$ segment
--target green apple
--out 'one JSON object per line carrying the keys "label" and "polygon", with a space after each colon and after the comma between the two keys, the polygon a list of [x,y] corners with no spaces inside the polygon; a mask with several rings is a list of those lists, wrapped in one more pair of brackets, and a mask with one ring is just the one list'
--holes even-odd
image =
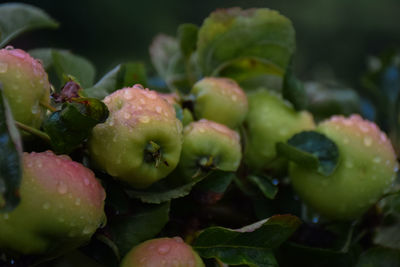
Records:
{"label": "green apple", "polygon": [[314,129],[315,125],[311,114],[305,111],[297,112],[290,104],[286,102],[279,96],[272,92],[265,90],[260,90],[249,95],[249,111],[245,121],[247,139],[245,155],[245,161],[247,165],[254,169],[258,170],[269,169],[277,159],[276,146],[277,142],[285,142],[295,134],[304,130],[309,130]]}
{"label": "green apple", "polygon": [[200,173],[206,173],[212,170],[216,169],[224,171],[236,171],[239,166],[242,155],[241,151],[240,138],[237,132],[232,130],[226,126],[215,122],[203,119],[199,121],[190,123],[184,130],[181,158],[177,168],[181,180],[188,181]]}
{"label": "green apple", "polygon": [[105,171],[117,179],[125,182],[136,188],[144,188],[165,177],[175,168],[179,160],[182,142],[182,124],[176,117],[174,107],[161,97],[157,92],[146,89],[139,85],[133,87],[121,89],[106,97],[104,101],[110,112],[109,116],[106,122],[95,126],[88,143],[91,158],[97,167]]}
{"label": "green apple", "polygon": [[191,93],[195,97],[194,106],[194,113],[197,119],[201,119],[202,118],[220,123],[226,125],[231,128],[236,128],[243,122],[248,110],[248,103],[246,95],[244,92],[234,80],[225,78],[206,77],[196,83],[192,88]]}
{"label": "green apple", "polygon": [[138,245],[125,255],[120,266],[123,267],[156,267],[160,266],[165,267],[203,267],[205,266],[202,260],[196,252],[179,237],[175,237],[173,238],[159,238],[146,241]]}
{"label": "green apple", "polygon": [[385,193],[391,186],[395,179],[398,166],[393,148],[390,141],[382,131],[373,123],[363,119],[357,114],[350,117],[336,116],[319,124],[316,130],[334,141],[339,150],[339,163],[333,174],[327,177],[320,174],[316,171],[291,163],[289,172],[294,189],[307,204],[322,215],[328,218],[338,220],[349,220],[359,217]]}
{"label": "green apple", "polygon": [[93,172],[79,163],[72,161],[67,155],[58,156],[49,151],[40,153],[23,153],[23,174],[20,189],[21,202],[12,212],[0,214],[0,249],[14,253],[55,256],[78,247],[89,241],[95,230],[105,222],[104,204],[105,192],[98,180],[94,176]]}
{"label": "green apple", "polygon": [[45,116],[46,110],[41,104],[49,104],[50,98],[50,86],[47,74],[43,68],[41,62],[33,58],[27,53],[20,49],[15,49],[8,47],[0,50],[0,82],[3,87],[5,96],[8,101],[15,120],[35,128],[39,128]]}

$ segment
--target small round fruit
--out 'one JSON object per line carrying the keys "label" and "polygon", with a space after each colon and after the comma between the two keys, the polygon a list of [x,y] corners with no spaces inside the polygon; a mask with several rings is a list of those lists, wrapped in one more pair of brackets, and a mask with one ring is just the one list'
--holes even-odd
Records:
{"label": "small round fruit", "polygon": [[290,175],[294,189],[308,205],[327,218],[339,220],[349,220],[359,217],[385,193],[391,186],[396,176],[397,166],[396,156],[389,140],[386,136],[374,123],[364,120],[357,114],[350,117],[336,116],[319,124],[316,130],[325,135],[336,143],[340,156],[338,165],[333,174],[327,177],[319,174],[315,171],[295,164],[290,165]]}
{"label": "small round fruit", "polygon": [[239,166],[242,154],[241,151],[240,139],[239,134],[224,125],[203,119],[199,121],[190,123],[189,125],[184,128],[184,132],[181,158],[177,168],[181,175],[180,179],[188,181],[193,177],[200,172],[205,173],[214,169],[225,171],[236,171]]}
{"label": "small round fruit", "polygon": [[33,58],[23,50],[10,48],[0,49],[0,82],[3,87],[5,96],[8,101],[15,120],[35,128],[39,128],[44,118],[46,110],[40,103],[48,104],[50,100],[50,86],[47,74],[43,68],[41,63]]}
{"label": "small round fruit", "polygon": [[89,149],[95,165],[117,179],[124,181],[136,188],[144,188],[165,177],[175,168],[179,160],[182,141],[182,123],[176,118],[175,109],[156,92],[146,89],[139,85],[130,88],[126,88],[116,91],[103,100],[110,112],[107,122],[95,126],[89,141]]}
{"label": "small round fruit", "polygon": [[156,267],[160,266],[167,267],[204,267],[205,265],[197,253],[179,237],[172,238],[161,238],[149,240],[142,243],[133,248],[122,260],[121,267]]}
{"label": "small round fruit", "polygon": [[297,112],[287,103],[280,97],[272,92],[265,90],[260,90],[249,95],[249,111],[245,121],[247,133],[245,159],[246,164],[252,168],[259,170],[268,169],[275,159],[277,159],[276,148],[277,142],[285,142],[295,134],[304,130],[311,130],[315,128],[314,122],[311,114],[305,111]]}
{"label": "small round fruit", "polygon": [[0,215],[0,248],[14,253],[55,256],[78,247],[88,241],[99,226],[105,222],[104,204],[105,196],[104,190],[91,171],[79,163],[72,161],[67,155],[58,156],[49,151],[40,153],[23,153],[23,174],[20,189],[21,202],[13,211]]}
{"label": "small round fruit", "polygon": [[248,103],[246,95],[244,92],[235,81],[227,78],[221,78],[207,77],[197,82],[193,87],[191,93],[195,96],[194,111],[196,118],[200,119],[202,118],[220,123],[226,125],[231,128],[237,128],[244,120],[248,110]]}

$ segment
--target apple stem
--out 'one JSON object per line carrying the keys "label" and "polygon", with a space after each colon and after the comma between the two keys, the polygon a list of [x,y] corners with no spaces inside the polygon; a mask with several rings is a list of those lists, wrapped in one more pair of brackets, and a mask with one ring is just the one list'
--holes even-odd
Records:
{"label": "apple stem", "polygon": [[49,136],[44,132],[41,131],[37,129],[22,123],[15,121],[16,126],[20,129],[24,131],[32,134],[39,137],[49,143],[51,142],[51,140]]}

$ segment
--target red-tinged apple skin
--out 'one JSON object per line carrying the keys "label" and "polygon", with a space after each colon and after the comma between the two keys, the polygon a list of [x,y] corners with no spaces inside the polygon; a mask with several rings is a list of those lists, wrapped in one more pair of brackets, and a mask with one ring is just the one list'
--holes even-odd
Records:
{"label": "red-tinged apple skin", "polygon": [[39,128],[43,122],[46,110],[40,103],[49,104],[50,100],[50,84],[48,80],[48,76],[40,62],[32,57],[26,52],[20,49],[14,49],[9,47],[0,50],[0,82],[3,87],[5,96],[10,105],[11,110],[13,114],[14,119],[19,122],[35,128]]}
{"label": "red-tinged apple skin", "polygon": [[[176,116],[174,107],[165,100],[156,92],[148,89],[144,89],[140,84],[133,87],[120,89],[105,98],[104,102],[108,107],[110,114],[106,122],[95,126],[88,141],[91,158],[97,167],[105,171],[116,179],[123,181],[135,188],[145,188],[168,175],[177,165],[180,157],[182,141],[182,124]],[[159,162],[157,163],[153,156],[149,154],[149,147],[152,143],[159,147]]]}
{"label": "red-tinged apple skin", "polygon": [[149,240],[142,243],[133,248],[124,258],[120,266],[121,267],[204,267],[205,265],[197,253],[179,237],[172,238],[161,238]]}
{"label": "red-tinged apple skin", "polygon": [[194,105],[194,113],[197,119],[205,119],[217,122],[225,125],[233,129],[239,127],[245,118],[248,110],[248,102],[246,94],[234,80],[226,78],[206,77],[197,82],[192,88],[191,93],[195,98]]}
{"label": "red-tinged apple skin", "polygon": [[295,134],[305,130],[314,130],[315,124],[312,115],[308,112],[304,111],[298,112],[291,106],[287,103],[279,96],[272,92],[265,90],[260,90],[249,94],[249,111],[245,121],[247,140],[244,160],[249,167],[256,171],[270,169],[278,159],[275,146],[279,142],[285,142]]}
{"label": "red-tinged apple skin", "polygon": [[385,134],[373,123],[363,119],[358,115],[353,115],[349,117],[335,116],[320,123],[316,130],[334,141],[339,150],[339,163],[333,174],[326,177],[316,172],[293,163],[290,167],[289,172],[294,189],[305,203],[325,217],[334,220],[351,220],[359,217],[370,207],[379,200],[382,195],[389,190],[395,179],[398,166],[393,148],[390,141]]}
{"label": "red-tinged apple skin", "polygon": [[105,197],[105,191],[92,172],[81,164],[73,161],[66,155],[57,156],[51,150],[46,152],[23,154],[23,174],[20,189],[21,202],[14,210],[0,215],[0,248],[11,253],[30,255],[42,255],[48,257],[56,256],[85,244],[91,237],[98,227],[105,223],[104,203]]}

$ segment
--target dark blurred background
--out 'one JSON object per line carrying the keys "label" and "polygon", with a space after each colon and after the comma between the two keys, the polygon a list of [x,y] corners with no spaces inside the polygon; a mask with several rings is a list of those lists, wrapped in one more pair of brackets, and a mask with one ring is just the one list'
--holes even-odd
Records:
{"label": "dark blurred background", "polygon": [[41,47],[49,47],[66,48],[77,54],[85,56],[96,65],[98,78],[118,63],[134,60],[144,61],[151,74],[152,70],[147,49],[156,33],[175,35],[179,24],[187,22],[201,25],[204,19],[215,9],[235,6],[246,7],[268,7],[279,11],[292,20],[297,34],[296,68],[301,79],[335,79],[355,88],[359,87],[359,78],[365,69],[367,55],[376,55],[388,48],[400,46],[400,0],[314,0],[292,1],[286,0],[213,0],[192,1],[184,0],[149,0],[145,1],[125,0],[108,1],[104,0],[71,1],[41,0],[31,1],[17,1],[35,5],[45,10],[60,23],[60,29],[53,31],[41,31],[28,34],[14,41],[13,45],[26,49]]}

